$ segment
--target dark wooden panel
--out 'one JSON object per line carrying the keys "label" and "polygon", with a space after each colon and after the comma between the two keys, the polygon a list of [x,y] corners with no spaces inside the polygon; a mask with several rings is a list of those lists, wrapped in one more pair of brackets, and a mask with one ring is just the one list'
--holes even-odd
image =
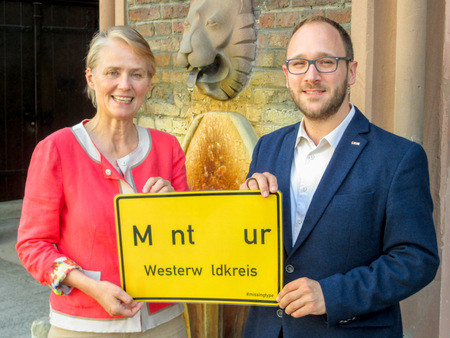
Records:
{"label": "dark wooden panel", "polygon": [[22,198],[29,160],[36,143],[56,130],[65,127],[71,126],[85,118],[93,116],[95,110],[84,94],[85,83],[84,74],[84,59],[88,44],[92,36],[98,28],[98,1],[58,1],[42,0],[39,5],[33,1],[0,1],[0,201]]}
{"label": "dark wooden panel", "polygon": [[26,116],[34,114],[34,95],[33,34],[33,17],[32,4],[21,3],[8,1],[3,1],[0,6],[0,52],[2,63],[0,67],[0,93],[1,97],[0,120],[1,135],[0,139],[0,182],[1,186],[0,193],[0,200],[21,198],[23,193],[25,176],[31,150],[35,143],[35,137],[34,128],[26,128],[23,121]]}

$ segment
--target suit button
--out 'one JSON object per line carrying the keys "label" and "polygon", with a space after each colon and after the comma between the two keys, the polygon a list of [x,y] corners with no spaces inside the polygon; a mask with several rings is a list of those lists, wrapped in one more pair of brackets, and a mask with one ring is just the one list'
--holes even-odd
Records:
{"label": "suit button", "polygon": [[294,268],[292,265],[287,265],[285,268],[286,272],[289,273],[293,273],[295,269]]}
{"label": "suit button", "polygon": [[284,317],[283,316],[283,310],[282,309],[278,309],[277,312],[277,316],[280,318]]}

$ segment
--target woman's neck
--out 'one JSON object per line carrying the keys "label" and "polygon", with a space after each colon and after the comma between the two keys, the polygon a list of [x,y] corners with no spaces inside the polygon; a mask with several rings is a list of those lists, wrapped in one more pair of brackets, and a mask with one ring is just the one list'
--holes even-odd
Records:
{"label": "woman's neck", "polygon": [[115,165],[116,160],[126,156],[137,148],[139,141],[138,133],[136,127],[132,121],[105,120],[96,115],[93,119],[89,121],[84,125],[91,139],[98,149],[111,163]]}

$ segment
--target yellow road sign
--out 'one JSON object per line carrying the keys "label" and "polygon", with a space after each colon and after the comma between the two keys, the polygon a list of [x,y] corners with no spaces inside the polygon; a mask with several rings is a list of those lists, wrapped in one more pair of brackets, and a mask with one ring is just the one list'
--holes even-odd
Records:
{"label": "yellow road sign", "polygon": [[141,301],[222,303],[269,305],[277,305],[276,297],[282,287],[282,248],[281,193],[272,194],[267,198],[262,198],[259,191],[215,191],[213,192],[192,192],[152,194],[118,195],[115,200],[117,231],[122,288],[135,299]]}

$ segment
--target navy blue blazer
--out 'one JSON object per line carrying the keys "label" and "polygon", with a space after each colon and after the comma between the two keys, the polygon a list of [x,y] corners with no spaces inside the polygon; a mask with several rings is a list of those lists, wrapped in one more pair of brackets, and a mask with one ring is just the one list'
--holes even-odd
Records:
{"label": "navy blue blazer", "polygon": [[296,319],[276,307],[251,307],[245,330],[245,337],[277,337],[282,326],[284,337],[402,337],[402,326],[399,302],[415,293],[432,281],[436,273],[439,263],[436,235],[432,216],[433,204],[430,193],[428,167],[426,154],[420,145],[385,131],[370,123],[357,108],[356,113],[343,135],[318,186],[306,215],[301,231],[294,246],[292,244],[290,194],[290,173],[296,139],[300,123],[283,128],[260,138],[255,148],[248,176],[256,172],[269,172],[276,175],[283,200],[284,278],[285,284],[301,277],[307,277],[319,282],[323,290],[327,312],[326,316],[308,316]]}

